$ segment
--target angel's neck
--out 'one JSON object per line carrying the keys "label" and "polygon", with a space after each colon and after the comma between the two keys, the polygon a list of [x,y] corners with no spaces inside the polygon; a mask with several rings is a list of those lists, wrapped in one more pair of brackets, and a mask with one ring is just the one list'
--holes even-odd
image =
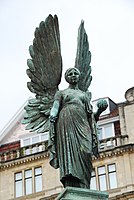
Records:
{"label": "angel's neck", "polygon": [[72,89],[78,89],[78,84],[74,85],[73,84],[69,84],[69,88]]}

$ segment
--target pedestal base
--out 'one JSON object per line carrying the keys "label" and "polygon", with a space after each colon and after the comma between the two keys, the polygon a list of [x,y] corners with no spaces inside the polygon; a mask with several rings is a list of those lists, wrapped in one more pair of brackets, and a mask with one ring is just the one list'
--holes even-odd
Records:
{"label": "pedestal base", "polygon": [[68,187],[64,189],[63,192],[60,193],[56,199],[57,200],[108,200],[108,194],[107,192],[103,192],[95,190],[86,189],[80,188],[70,187]]}

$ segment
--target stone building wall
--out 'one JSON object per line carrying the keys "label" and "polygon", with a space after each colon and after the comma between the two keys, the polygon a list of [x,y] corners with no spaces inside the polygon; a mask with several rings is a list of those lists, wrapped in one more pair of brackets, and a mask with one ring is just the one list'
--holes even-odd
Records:
{"label": "stone building wall", "polygon": [[[12,149],[12,152],[8,152],[11,150],[11,143],[19,140],[20,136],[28,134],[25,130],[23,125],[19,124],[13,128],[6,134],[1,142],[6,143],[10,143],[10,145],[5,146],[5,151],[9,151],[1,156],[3,149],[0,153],[0,200],[45,200],[54,200],[58,194],[62,191],[63,188],[59,180],[59,171],[52,168],[49,164],[48,152],[42,148],[41,152],[32,153],[29,155],[26,154],[22,156],[21,155],[22,148],[17,152],[16,148],[20,147],[15,145],[15,149]],[[109,164],[115,163],[116,167],[117,181],[117,188],[112,189],[108,190],[110,200],[134,200],[134,98],[130,98],[130,93],[134,94],[131,90],[126,93],[126,101],[118,105],[119,113],[120,126],[121,134],[121,142],[117,146],[114,146],[109,149],[105,149],[101,151],[98,159],[93,158],[93,167],[96,168],[100,166],[106,166]],[[29,169],[33,169],[38,166],[42,167],[42,191],[25,196],[15,198],[15,188],[14,177],[15,173]],[[29,146],[30,152],[32,147],[33,146]],[[20,145],[20,143],[16,143],[16,145]],[[116,126],[117,130],[119,127]],[[125,140],[125,142],[122,141]],[[10,158],[10,160],[7,159]]]}
{"label": "stone building wall", "polygon": [[109,199],[111,199],[115,198],[114,200],[116,200],[116,198],[115,197],[124,193],[130,192],[134,191],[134,145],[132,149],[131,147],[127,149],[124,151],[123,152],[121,148],[117,150],[118,149],[113,150],[103,154],[103,153],[100,154],[100,158],[96,160],[97,159],[93,160],[93,167],[96,168],[100,167],[101,166],[106,166],[110,164],[115,163],[116,167],[117,181],[117,188],[116,188],[109,190],[108,189],[109,195]]}
{"label": "stone building wall", "polygon": [[[32,157],[24,159],[18,160],[17,160],[14,162],[5,163],[1,168],[0,171],[0,199],[3,200],[10,200],[17,199],[22,200],[27,199],[34,200],[38,200],[45,197],[50,197],[57,194],[61,192],[62,188],[62,186],[59,180],[59,174],[58,170],[53,169],[49,164],[49,160],[48,157],[42,158],[41,159],[39,155],[36,157]],[[26,196],[18,197],[20,198],[15,198],[15,186],[14,177],[15,173],[20,172],[29,169],[37,168],[35,167],[42,167],[42,187],[43,187],[41,192],[34,193]]]}

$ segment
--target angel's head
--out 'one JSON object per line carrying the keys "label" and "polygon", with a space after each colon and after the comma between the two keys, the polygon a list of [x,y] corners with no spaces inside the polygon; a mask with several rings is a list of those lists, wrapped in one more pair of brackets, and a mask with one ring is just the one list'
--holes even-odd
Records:
{"label": "angel's head", "polygon": [[76,68],[71,68],[67,69],[67,71],[65,73],[65,80],[70,84],[77,84],[79,80],[80,76],[80,71]]}

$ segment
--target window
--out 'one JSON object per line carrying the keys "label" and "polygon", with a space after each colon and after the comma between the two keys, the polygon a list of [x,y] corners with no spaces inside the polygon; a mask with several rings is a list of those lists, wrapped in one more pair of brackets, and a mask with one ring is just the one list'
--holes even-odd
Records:
{"label": "window", "polygon": [[32,144],[34,144],[40,142],[39,139],[39,135],[32,138]]}
{"label": "window", "polygon": [[42,168],[40,167],[36,167],[38,168],[34,168],[26,170],[16,173],[15,174],[15,197],[18,197],[31,194],[35,192],[39,192],[42,191]]}
{"label": "window", "polygon": [[30,138],[26,138],[28,139],[24,139],[23,142],[23,146],[27,146],[30,145]]}
{"label": "window", "polygon": [[98,131],[99,132],[98,137],[100,141],[99,148],[101,150],[107,148],[111,148],[116,145],[116,140],[112,137],[115,137],[114,124],[115,123],[111,123],[101,126],[99,126]]}
{"label": "window", "polygon": [[99,140],[100,140],[104,139],[101,137],[103,137],[102,134],[103,136],[102,132],[102,128],[100,126],[98,129],[98,134],[99,132],[98,136]]}
{"label": "window", "polygon": [[99,136],[98,134],[99,140],[100,140],[111,137],[114,137],[115,136],[114,129],[114,124],[113,123],[109,123],[109,124],[101,126],[99,126]]}
{"label": "window", "polygon": [[43,191],[42,190],[42,174],[40,166],[39,168],[36,168],[35,171],[35,192]]}
{"label": "window", "polygon": [[16,197],[18,197],[22,196],[22,192],[23,194],[22,189],[22,172],[19,172],[15,174],[15,189]]}
{"label": "window", "polygon": [[47,134],[42,134],[41,137],[41,141],[45,141],[48,140],[48,134],[46,133]]}
{"label": "window", "polygon": [[32,193],[32,170],[26,170],[25,173],[25,194],[27,195]]}
{"label": "window", "polygon": [[107,186],[106,181],[106,175],[105,166],[101,166],[103,167],[98,167],[98,174],[99,182],[100,190],[102,191],[106,190]]}
{"label": "window", "polygon": [[110,189],[117,188],[116,172],[115,165],[115,164],[111,164],[113,165],[108,165],[108,169],[109,179],[109,187]]}
{"label": "window", "polygon": [[21,141],[21,147],[26,146],[27,146],[41,142],[49,140],[48,139],[48,132],[47,132],[40,134],[36,134],[32,135],[27,138],[22,138]]}
{"label": "window", "polygon": [[96,183],[96,178],[95,169],[94,171],[93,169],[92,173],[91,177],[92,176],[90,185],[90,189],[92,189],[97,190]]}
{"label": "window", "polygon": [[114,164],[108,164],[110,165],[105,165],[98,167],[95,168],[92,173],[90,188],[92,189],[104,191],[107,190],[117,188],[117,184],[116,169],[116,165]]}

